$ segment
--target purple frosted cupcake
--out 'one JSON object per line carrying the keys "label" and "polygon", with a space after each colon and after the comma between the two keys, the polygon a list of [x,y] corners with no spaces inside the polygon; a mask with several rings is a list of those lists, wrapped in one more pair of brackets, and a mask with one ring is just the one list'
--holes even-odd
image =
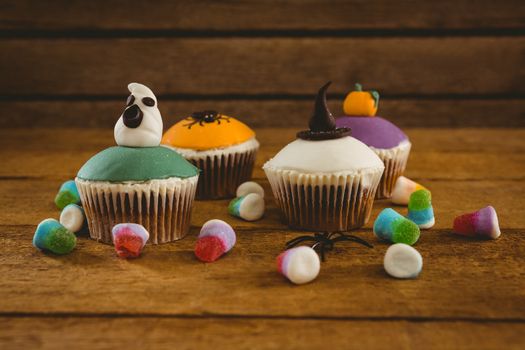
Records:
{"label": "purple frosted cupcake", "polygon": [[348,127],[352,129],[352,136],[369,146],[379,157],[383,161],[385,168],[376,194],[376,198],[390,198],[395,183],[398,177],[403,175],[411,148],[411,144],[406,134],[394,124],[383,118],[375,116],[379,100],[379,94],[375,91],[362,91],[361,85],[356,84],[356,90],[349,93],[344,102],[344,107],[345,116],[339,117],[336,121],[337,127]]}

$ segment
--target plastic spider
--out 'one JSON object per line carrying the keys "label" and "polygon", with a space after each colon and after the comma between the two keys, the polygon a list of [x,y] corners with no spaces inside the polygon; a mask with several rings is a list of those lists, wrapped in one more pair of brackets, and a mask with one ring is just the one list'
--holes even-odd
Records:
{"label": "plastic spider", "polygon": [[342,241],[350,241],[358,243],[373,249],[373,246],[364,240],[358,237],[339,232],[327,233],[329,232],[322,232],[320,233],[316,233],[312,236],[306,235],[297,237],[291,240],[286,243],[286,249],[289,249],[300,244],[304,242],[316,242],[311,246],[321,256],[321,260],[325,262],[325,252],[333,249],[335,243]]}
{"label": "plastic spider", "polygon": [[211,110],[204,110],[206,111],[192,113],[192,115],[186,119],[191,121],[190,123],[183,125],[188,127],[190,130],[192,126],[198,123],[201,127],[206,123],[212,123],[216,121],[220,126],[221,120],[226,120],[229,124],[229,117],[224,116],[215,111]]}

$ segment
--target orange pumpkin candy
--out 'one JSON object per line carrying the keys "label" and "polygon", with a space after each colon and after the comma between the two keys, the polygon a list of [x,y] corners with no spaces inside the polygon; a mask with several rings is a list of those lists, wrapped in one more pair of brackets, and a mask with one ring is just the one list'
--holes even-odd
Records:
{"label": "orange pumpkin candy", "polygon": [[345,114],[352,116],[367,116],[371,117],[375,116],[377,111],[379,100],[379,93],[376,91],[363,91],[361,84],[355,83],[355,91],[350,92],[346,97],[344,101],[343,108]]}

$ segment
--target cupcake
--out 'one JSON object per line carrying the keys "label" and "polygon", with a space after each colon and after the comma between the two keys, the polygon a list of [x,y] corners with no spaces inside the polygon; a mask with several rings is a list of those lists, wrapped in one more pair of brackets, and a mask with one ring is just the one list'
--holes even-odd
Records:
{"label": "cupcake", "polygon": [[119,223],[135,223],[143,225],[150,234],[150,242],[157,244],[177,240],[185,236],[189,230],[191,210],[197,185],[199,172],[195,167],[174,151],[160,146],[163,126],[155,95],[149,88],[141,84],[131,83],[127,86],[131,94],[127,100],[127,107],[115,125],[114,134],[117,146],[105,149],[88,160],[79,171],[75,180],[87,218],[91,238],[106,243],[112,243],[112,227]]}
{"label": "cupcake", "polygon": [[197,199],[214,199],[234,197],[238,186],[242,183],[250,180],[259,144],[255,137],[254,131],[237,119],[209,110],[200,112],[196,112],[172,126],[164,135],[162,139],[162,144],[175,150],[200,169],[201,173],[197,189]]}
{"label": "cupcake", "polygon": [[406,134],[391,122],[383,118],[376,116],[379,99],[379,94],[375,91],[362,91],[361,84],[356,84],[356,90],[349,93],[344,102],[343,108],[345,115],[336,120],[337,127],[347,127],[351,128],[353,137],[361,141],[371,148],[379,157],[383,161],[385,168],[376,196],[378,198],[390,198],[396,181],[399,176],[403,175],[411,148],[411,144]]}
{"label": "cupcake", "polygon": [[336,127],[335,120],[328,109],[326,102],[326,91],[330,82],[319,90],[316,100],[314,113],[309,124],[309,130],[302,131],[297,134],[297,139],[286,146],[271,159],[264,164],[263,168],[269,180],[275,198],[289,226],[295,228],[316,231],[345,231],[363,226],[369,219],[375,195],[384,167],[379,157],[363,143],[350,136],[352,130],[347,127]]}

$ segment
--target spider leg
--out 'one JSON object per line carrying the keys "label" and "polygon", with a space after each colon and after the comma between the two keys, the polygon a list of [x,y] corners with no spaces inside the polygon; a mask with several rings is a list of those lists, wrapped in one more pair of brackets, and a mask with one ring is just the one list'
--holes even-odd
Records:
{"label": "spider leg", "polygon": [[341,232],[331,232],[333,233],[329,233],[328,238],[332,239],[342,236],[346,235],[345,234]]}
{"label": "spider leg", "polygon": [[325,261],[325,245],[323,244],[324,243],[320,241],[318,242],[312,246],[312,250],[313,248],[321,257],[321,261]]}
{"label": "spider leg", "polygon": [[355,242],[361,244],[370,248],[373,248],[373,245],[362,239],[358,237],[354,236],[350,236],[351,239],[350,240]]}
{"label": "spider leg", "polygon": [[334,241],[331,241],[334,243],[342,241],[350,241],[361,244],[370,248],[374,248],[373,247],[371,244],[364,240],[358,237],[351,235],[342,235],[332,240]]}
{"label": "spider leg", "polygon": [[318,242],[320,241],[311,236],[301,236],[287,242],[286,245],[286,247],[287,249],[295,246],[303,242]]}

